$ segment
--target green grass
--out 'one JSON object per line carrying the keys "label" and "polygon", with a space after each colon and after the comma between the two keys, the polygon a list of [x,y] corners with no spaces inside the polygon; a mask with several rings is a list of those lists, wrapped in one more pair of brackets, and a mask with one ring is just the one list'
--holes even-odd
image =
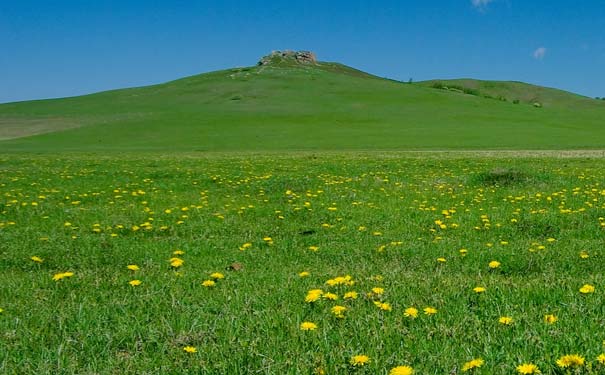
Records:
{"label": "green grass", "polygon": [[[513,374],[517,365],[528,361],[539,366],[543,374],[603,373],[605,368],[594,359],[603,352],[605,287],[603,241],[605,237],[605,160],[601,158],[485,157],[466,154],[401,154],[304,153],[281,155],[116,154],[112,156],[38,156],[11,154],[0,156],[0,337],[0,373],[135,374],[145,373],[264,374],[385,374],[396,365],[411,365],[418,374],[460,374],[464,363],[476,357],[486,362],[472,374]],[[593,368],[567,373],[557,367],[556,360],[565,354],[580,354]],[[307,291],[318,288],[338,294],[340,300],[305,303]],[[350,274],[355,285],[329,287],[326,280]],[[357,353],[371,357],[369,365],[354,369],[348,362]],[[173,270],[169,261],[176,249],[183,250],[184,266]],[[226,276],[210,289],[200,284],[216,271]],[[347,307],[344,319],[335,318],[329,310],[338,303]],[[316,322],[318,330],[305,332],[298,329],[302,321]],[[415,320],[404,316],[404,309],[414,306],[421,312]],[[583,295],[578,291],[585,283],[596,286],[596,293]],[[380,311],[373,301],[390,302],[393,311]],[[343,293],[352,290],[359,292],[357,300],[343,301]],[[74,276],[53,282],[53,274],[71,271]],[[558,321],[550,326],[543,321],[545,314],[556,314]],[[511,327],[497,323],[503,315],[515,319]],[[367,294],[375,287],[385,288],[383,297]],[[421,310],[429,305],[439,311],[428,317]],[[184,353],[184,346],[196,346],[197,353]],[[499,260],[501,267],[490,270],[489,261]],[[472,291],[478,285],[488,289],[481,295]],[[135,278],[143,282],[134,288],[127,283]],[[230,270],[232,263],[241,263],[242,270]],[[139,265],[139,272],[126,269],[129,264]],[[30,260],[31,255],[45,259],[39,264]]]}
{"label": "green grass", "polygon": [[[338,150],[547,149],[599,149],[605,147],[605,129],[602,125],[605,109],[603,102],[559,91],[524,84],[500,82],[456,81],[458,85],[476,86],[481,93],[509,98],[507,102],[432,88],[430,83],[406,84],[373,76],[339,64],[299,65],[286,62],[273,66],[232,69],[194,76],[155,86],[112,91],[72,98],[0,104],[0,140],[0,150],[34,152],[77,151],[109,152],[116,151],[227,151]],[[530,104],[536,97],[544,108],[535,108]],[[514,97],[523,100],[521,104],[513,104]]]}

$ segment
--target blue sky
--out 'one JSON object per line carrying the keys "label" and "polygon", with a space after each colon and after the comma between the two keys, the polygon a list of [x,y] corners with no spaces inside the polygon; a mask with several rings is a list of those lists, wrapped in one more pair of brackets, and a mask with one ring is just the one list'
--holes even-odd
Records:
{"label": "blue sky", "polygon": [[254,65],[262,55],[278,49],[303,49],[315,51],[320,60],[340,62],[377,75],[401,80],[469,77],[483,79],[523,81],[567,90],[590,96],[605,96],[605,0],[568,1],[474,0],[410,1],[244,1],[157,1],[99,0],[56,1],[0,0],[0,102],[70,96],[117,88],[146,85],[225,68]]}

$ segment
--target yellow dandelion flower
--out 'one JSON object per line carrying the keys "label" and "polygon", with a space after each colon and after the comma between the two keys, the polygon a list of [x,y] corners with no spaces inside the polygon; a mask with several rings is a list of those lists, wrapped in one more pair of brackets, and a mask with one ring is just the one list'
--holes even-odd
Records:
{"label": "yellow dandelion flower", "polygon": [[581,367],[584,365],[585,361],[584,357],[579,356],[581,355],[574,354],[570,354],[572,355],[565,355],[560,358],[556,361],[557,365],[562,368]]}
{"label": "yellow dandelion flower", "polygon": [[374,301],[375,305],[380,309],[384,311],[392,311],[392,306],[388,303],[384,302],[384,303],[378,301]]}
{"label": "yellow dandelion flower", "polygon": [[216,282],[212,280],[206,280],[202,282],[202,286],[207,287],[214,287],[216,284]]}
{"label": "yellow dandelion flower", "polygon": [[43,259],[37,256],[32,256],[30,259],[35,262],[38,263],[42,263],[43,261]]}
{"label": "yellow dandelion flower", "polygon": [[499,323],[505,325],[512,325],[514,321],[515,320],[511,317],[507,316],[503,316],[498,319]]}
{"label": "yellow dandelion flower", "polygon": [[126,266],[128,270],[137,271],[140,269],[138,265],[131,264]]}
{"label": "yellow dandelion flower", "polygon": [[444,263],[446,262],[446,258],[442,257],[438,257],[440,258],[437,258],[437,262]]}
{"label": "yellow dandelion flower", "polygon": [[588,253],[589,252],[583,251],[581,251],[579,255],[581,259],[588,259],[590,257]]}
{"label": "yellow dandelion flower", "polygon": [[384,289],[379,287],[376,287],[372,288],[372,293],[377,295],[381,295],[384,294]]}
{"label": "yellow dandelion flower", "polygon": [[351,357],[350,362],[351,365],[357,367],[361,367],[367,365],[370,361],[370,357],[366,355],[356,355]]}
{"label": "yellow dandelion flower", "polygon": [[176,249],[173,253],[173,255],[183,255],[186,253],[182,250],[177,249],[177,251]]}
{"label": "yellow dandelion flower", "polygon": [[311,251],[315,252],[319,250],[319,247],[317,246],[310,246],[307,248]]}
{"label": "yellow dandelion flower", "polygon": [[324,292],[320,289],[313,289],[308,292],[305,298],[305,302],[312,303],[317,301],[322,297],[323,293]]}
{"label": "yellow dandelion flower", "polygon": [[600,354],[596,359],[597,362],[601,364],[604,364],[605,366],[605,354]]}
{"label": "yellow dandelion flower", "polygon": [[330,300],[338,300],[338,295],[337,295],[333,293],[325,293],[323,296],[323,298]]}
{"label": "yellow dandelion flower", "polygon": [[417,309],[413,307],[409,307],[404,310],[404,316],[410,318],[414,319],[415,318],[418,316],[418,311]]}
{"label": "yellow dandelion flower", "polygon": [[585,284],[579,289],[580,293],[587,294],[596,292],[595,291],[595,287],[589,284]]}
{"label": "yellow dandelion flower", "polygon": [[425,307],[423,310],[425,315],[433,315],[437,313],[438,311],[438,310],[432,307]]}
{"label": "yellow dandelion flower", "polygon": [[189,353],[196,353],[197,351],[197,349],[195,347],[191,346],[186,346],[182,349],[186,352]]}
{"label": "yellow dandelion flower", "polygon": [[184,264],[184,260],[183,259],[174,257],[170,259],[170,265],[175,268],[179,268],[180,267]]}
{"label": "yellow dandelion flower", "polygon": [[495,269],[499,267],[500,267],[501,263],[497,261],[493,260],[495,261],[488,262],[490,263],[488,265],[490,269]]}
{"label": "yellow dandelion flower", "polygon": [[534,364],[529,363],[525,363],[520,365],[516,368],[518,373],[521,374],[525,375],[532,374],[540,374],[541,372],[538,367]]}
{"label": "yellow dandelion flower", "polygon": [[249,243],[245,243],[239,247],[239,250],[243,251],[251,247],[252,247],[252,243],[247,242]]}
{"label": "yellow dandelion flower", "polygon": [[348,309],[344,306],[337,305],[331,308],[331,312],[338,318],[344,318],[344,312]]}
{"label": "yellow dandelion flower", "polygon": [[312,331],[317,329],[318,327],[315,323],[309,322],[304,322],[300,324],[300,330],[307,331]]}
{"label": "yellow dandelion flower", "polygon": [[408,366],[398,366],[396,367],[391,369],[389,373],[389,375],[413,375],[414,371],[412,367]]}
{"label": "yellow dandelion flower", "polygon": [[217,272],[215,272],[210,274],[210,278],[215,279],[213,280],[217,280],[224,279],[225,278],[224,274]]}
{"label": "yellow dandelion flower", "polygon": [[129,281],[129,284],[132,286],[138,286],[142,284],[142,281],[137,279]]}
{"label": "yellow dandelion flower", "polygon": [[554,324],[558,319],[555,315],[551,314],[548,314],[544,316],[544,322],[548,324]]}
{"label": "yellow dandelion flower", "polygon": [[473,369],[478,368],[484,365],[484,360],[480,358],[477,358],[465,363],[462,368],[462,371],[465,372]]}
{"label": "yellow dandelion flower", "polygon": [[65,272],[63,273],[58,273],[53,276],[53,280],[56,281],[58,281],[64,278],[71,277],[75,274],[72,272]]}
{"label": "yellow dandelion flower", "polygon": [[358,293],[354,291],[349,291],[351,292],[346,292],[343,297],[345,299],[357,299],[358,297]]}
{"label": "yellow dandelion flower", "polygon": [[466,249],[460,249],[459,252],[462,257],[466,256],[468,252],[468,250]]}
{"label": "yellow dandelion flower", "polygon": [[304,271],[302,272],[301,272],[298,274],[300,278],[301,277],[306,277],[310,276],[310,273],[308,271]]}
{"label": "yellow dandelion flower", "polygon": [[473,291],[476,293],[484,293],[486,290],[486,288],[478,286],[478,287],[473,288]]}

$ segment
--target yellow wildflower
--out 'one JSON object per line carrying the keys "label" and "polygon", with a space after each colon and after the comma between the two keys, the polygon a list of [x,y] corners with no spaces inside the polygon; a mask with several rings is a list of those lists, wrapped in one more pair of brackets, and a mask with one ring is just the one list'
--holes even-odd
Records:
{"label": "yellow wildflower", "polygon": [[350,360],[350,364],[353,366],[357,366],[359,367],[364,366],[370,362],[370,357],[366,355],[354,355]]}
{"label": "yellow wildflower", "polygon": [[577,367],[581,367],[585,364],[585,359],[579,355],[575,354],[571,354],[573,355],[565,355],[560,358],[556,361],[557,365],[562,368]]}
{"label": "yellow wildflower", "polygon": [[210,278],[214,279],[215,280],[223,279],[225,278],[224,274],[217,272],[213,272],[215,273],[210,274]]}
{"label": "yellow wildflower", "polygon": [[331,312],[338,318],[344,318],[344,312],[348,309],[344,306],[337,305],[331,308]]}
{"label": "yellow wildflower", "polygon": [[319,327],[314,323],[310,322],[304,322],[300,324],[300,330],[306,331],[310,331],[315,330]]}
{"label": "yellow wildflower", "polygon": [[559,319],[554,315],[552,314],[548,314],[544,316],[544,319],[545,323],[549,324],[553,324]]}
{"label": "yellow wildflower", "polygon": [[183,255],[186,253],[182,250],[177,249],[177,251],[176,249],[173,253],[173,255]]}
{"label": "yellow wildflower", "polygon": [[308,292],[305,298],[305,302],[311,303],[319,300],[323,294],[323,291],[320,289],[313,289]]}
{"label": "yellow wildflower", "polygon": [[135,279],[136,280],[132,280],[128,283],[132,286],[138,286],[142,284],[141,280]]}
{"label": "yellow wildflower", "polygon": [[531,374],[540,374],[541,372],[538,367],[534,364],[529,363],[525,363],[518,366],[517,367],[517,372],[524,375]]}
{"label": "yellow wildflower", "polygon": [[325,293],[323,296],[323,298],[330,300],[337,300],[339,296],[333,293]]}
{"label": "yellow wildflower", "polygon": [[437,309],[436,309],[432,307],[425,307],[423,310],[425,315],[433,315],[437,313]]}
{"label": "yellow wildflower", "polygon": [[184,260],[183,260],[180,258],[174,257],[170,259],[170,265],[175,268],[179,268],[180,267],[184,264]]}
{"label": "yellow wildflower", "polygon": [[37,256],[32,256],[30,259],[35,262],[38,263],[42,263],[43,261],[43,259]]}
{"label": "yellow wildflower", "polygon": [[300,278],[301,277],[305,277],[310,276],[310,273],[308,271],[304,271],[302,272],[301,272],[298,274]]}
{"label": "yellow wildflower", "polygon": [[396,367],[391,369],[389,373],[389,375],[413,375],[414,371],[412,367],[408,366],[398,366]]}
{"label": "yellow wildflower", "polygon": [[597,362],[601,364],[604,364],[605,366],[605,354],[600,354],[596,359]]}
{"label": "yellow wildflower", "polygon": [[465,363],[462,368],[462,371],[465,372],[483,366],[484,362],[484,360],[480,358],[477,358]]}
{"label": "yellow wildflower", "polygon": [[214,287],[216,285],[215,281],[211,280],[206,280],[202,282],[202,286],[207,287]]}
{"label": "yellow wildflower", "polygon": [[358,297],[358,293],[354,291],[349,291],[351,292],[346,292],[343,297],[345,299],[357,299]]}
{"label": "yellow wildflower", "polygon": [[196,353],[197,351],[197,349],[195,347],[191,346],[186,346],[182,349],[186,352],[189,353]]}
{"label": "yellow wildflower", "polygon": [[127,269],[134,271],[138,271],[140,269],[138,265],[130,264],[132,265],[127,265]]}
{"label": "yellow wildflower", "polygon": [[375,295],[380,295],[384,294],[384,289],[379,287],[375,287],[373,288],[372,289],[372,293],[377,294]]}
{"label": "yellow wildflower", "polygon": [[503,316],[499,318],[499,323],[505,325],[512,325],[512,324],[514,321],[515,320],[511,317],[507,316]]}
{"label": "yellow wildflower", "polygon": [[415,318],[418,316],[418,311],[417,309],[413,307],[408,307],[410,308],[406,308],[404,312],[404,316],[407,317],[414,319]]}
{"label": "yellow wildflower", "polygon": [[595,291],[595,287],[589,284],[585,284],[578,290],[582,293],[585,294],[594,293]]}
{"label": "yellow wildflower", "polygon": [[71,277],[75,274],[72,272],[65,272],[63,273],[58,273],[53,276],[53,280],[56,281],[58,281],[64,278],[69,277]]}
{"label": "yellow wildflower", "polygon": [[477,293],[482,293],[486,291],[486,288],[482,287],[476,287],[472,290]]}
{"label": "yellow wildflower", "polygon": [[490,269],[495,269],[499,267],[500,267],[501,263],[497,261],[493,260],[495,261],[488,262],[490,263],[488,265]]}

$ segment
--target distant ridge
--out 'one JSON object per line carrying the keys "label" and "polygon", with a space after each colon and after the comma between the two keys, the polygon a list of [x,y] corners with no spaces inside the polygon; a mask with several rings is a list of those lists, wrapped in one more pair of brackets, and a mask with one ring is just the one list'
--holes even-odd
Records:
{"label": "distant ridge", "polygon": [[61,151],[109,152],[142,151],[231,151],[352,150],[548,149],[605,149],[605,102],[558,90],[516,82],[479,81],[470,79],[428,81],[410,84],[381,78],[342,64],[320,61],[309,51],[276,51],[262,58],[256,66],[230,69],[192,76],[153,86],[116,90],[69,98],[0,104],[0,151],[50,152]]}

